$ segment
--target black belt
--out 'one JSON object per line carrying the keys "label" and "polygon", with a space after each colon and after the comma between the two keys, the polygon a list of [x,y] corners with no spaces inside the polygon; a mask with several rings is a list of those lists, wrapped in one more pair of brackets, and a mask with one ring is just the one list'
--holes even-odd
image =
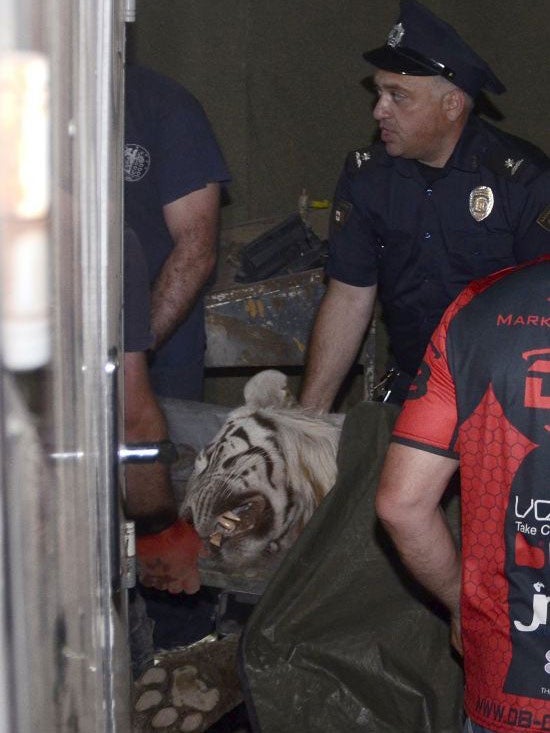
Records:
{"label": "black belt", "polygon": [[415,378],[406,372],[395,367],[392,367],[386,371],[381,380],[377,383],[373,389],[373,401],[398,404],[402,404],[406,398],[410,385]]}

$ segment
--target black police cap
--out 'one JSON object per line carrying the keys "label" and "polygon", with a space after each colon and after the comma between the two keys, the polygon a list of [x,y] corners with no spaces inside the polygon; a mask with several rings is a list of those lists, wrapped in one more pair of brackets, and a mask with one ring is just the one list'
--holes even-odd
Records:
{"label": "black police cap", "polygon": [[389,33],[386,45],[363,54],[365,59],[377,68],[396,73],[419,76],[440,75],[466,91],[470,96],[475,97],[483,89],[498,94],[507,90],[488,65],[458,34],[454,28],[436,16],[424,6],[414,0],[401,0],[401,9],[399,18]]}

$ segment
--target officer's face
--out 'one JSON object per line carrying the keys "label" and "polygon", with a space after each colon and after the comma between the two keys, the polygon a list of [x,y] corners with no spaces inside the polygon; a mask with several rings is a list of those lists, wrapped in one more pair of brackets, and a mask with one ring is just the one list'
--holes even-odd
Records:
{"label": "officer's face", "polygon": [[378,121],[382,140],[389,155],[419,160],[424,163],[437,167],[443,167],[451,155],[455,140],[450,141],[450,124],[443,101],[447,89],[441,85],[437,77],[428,77],[408,76],[377,69],[374,79],[379,98],[374,110],[374,118]]}

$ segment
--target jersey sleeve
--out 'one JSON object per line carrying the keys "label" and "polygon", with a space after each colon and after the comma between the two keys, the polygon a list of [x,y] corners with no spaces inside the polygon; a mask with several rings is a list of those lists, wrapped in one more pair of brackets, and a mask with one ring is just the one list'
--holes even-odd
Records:
{"label": "jersey sleeve", "polygon": [[213,182],[229,182],[230,176],[226,164],[210,123],[200,103],[189,93],[183,89],[166,96],[161,100],[156,129],[157,163],[154,171],[162,206],[168,204]]}
{"label": "jersey sleeve", "polygon": [[409,395],[397,420],[394,430],[392,441],[452,458],[458,458],[457,448],[458,420],[455,383],[451,374],[447,357],[447,346],[448,326],[456,310],[456,302],[449,308],[434,333],[426,351],[417,375],[411,386]]}

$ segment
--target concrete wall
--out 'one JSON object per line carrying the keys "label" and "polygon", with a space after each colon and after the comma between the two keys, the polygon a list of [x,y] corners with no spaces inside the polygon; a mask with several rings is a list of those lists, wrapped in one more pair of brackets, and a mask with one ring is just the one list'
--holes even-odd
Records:
{"label": "concrete wall", "polygon": [[[232,171],[231,202],[224,209],[224,225],[294,211],[301,188],[306,187],[312,198],[330,198],[344,158],[349,149],[369,143],[375,130],[371,117],[373,96],[364,83],[370,72],[361,55],[363,51],[382,44],[398,12],[398,0],[137,0],[137,21],[129,33],[135,59],[181,81],[201,100],[211,120]],[[548,61],[548,28],[549,0],[487,0],[483,3],[471,0],[424,0],[428,6],[453,25],[484,56],[508,88],[508,94],[491,99],[503,118],[497,124],[549,150],[547,132],[550,107],[550,65]]]}

